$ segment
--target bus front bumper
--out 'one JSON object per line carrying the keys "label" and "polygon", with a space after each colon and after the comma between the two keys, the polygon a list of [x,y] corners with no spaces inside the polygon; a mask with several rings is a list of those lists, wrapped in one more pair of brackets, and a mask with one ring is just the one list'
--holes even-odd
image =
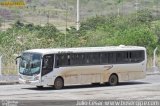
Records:
{"label": "bus front bumper", "polygon": [[37,86],[41,86],[42,85],[40,81],[38,80],[33,81],[35,80],[26,80],[19,78],[19,83],[24,84],[33,85]]}

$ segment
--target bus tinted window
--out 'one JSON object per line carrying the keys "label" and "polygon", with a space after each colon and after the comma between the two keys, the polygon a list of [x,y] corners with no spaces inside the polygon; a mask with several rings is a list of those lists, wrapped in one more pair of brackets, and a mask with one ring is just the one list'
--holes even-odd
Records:
{"label": "bus tinted window", "polygon": [[68,53],[64,54],[57,54],[56,59],[56,65],[57,67],[70,66],[76,66],[93,65],[110,64],[121,64],[134,63],[143,61],[145,57],[144,57],[145,55],[143,50],[138,50],[140,51],[119,51],[101,52],[85,53],[74,53],[66,54]]}
{"label": "bus tinted window", "polygon": [[116,55],[116,62],[119,63],[125,63],[129,62],[128,53],[129,52],[125,52],[119,51],[121,52],[117,52]]}
{"label": "bus tinted window", "polygon": [[108,62],[109,64],[113,64],[116,63],[116,52],[109,52],[108,55]]}
{"label": "bus tinted window", "polygon": [[52,55],[46,55],[43,57],[42,70],[42,75],[44,75],[52,71],[53,69],[54,59],[54,55],[50,54]]}
{"label": "bus tinted window", "polygon": [[84,65],[85,59],[85,54],[83,53],[74,53],[72,54],[71,55],[71,65],[75,66],[78,65]]}
{"label": "bus tinted window", "polygon": [[109,56],[107,52],[102,52],[100,56],[100,63],[103,64],[107,64],[108,62],[108,56]]}
{"label": "bus tinted window", "polygon": [[131,51],[130,54],[131,62],[139,62],[144,60],[144,51]]}
{"label": "bus tinted window", "polygon": [[100,56],[100,63],[103,64],[120,64],[129,63],[133,63],[140,62],[144,60],[144,51],[140,50],[141,51],[120,51],[106,52],[102,52]]}
{"label": "bus tinted window", "polygon": [[85,64],[92,65],[96,65],[100,64],[100,54],[98,53],[86,53],[85,56]]}
{"label": "bus tinted window", "polygon": [[56,67],[65,66],[70,65],[70,55],[68,54],[57,54],[56,59]]}

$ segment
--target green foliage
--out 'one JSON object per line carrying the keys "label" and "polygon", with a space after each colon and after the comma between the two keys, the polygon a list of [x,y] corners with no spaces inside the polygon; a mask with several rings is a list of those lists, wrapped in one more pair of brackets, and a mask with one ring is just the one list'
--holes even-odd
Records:
{"label": "green foliage", "polygon": [[53,25],[49,24],[45,25],[45,26],[40,28],[38,32],[38,37],[44,37],[49,39],[54,38],[55,38],[59,35],[61,34],[59,30]]}
{"label": "green foliage", "polygon": [[160,44],[160,20],[156,20],[158,21],[153,21],[151,24],[151,28],[153,32],[157,35],[158,39],[158,44]]}
{"label": "green foliage", "polygon": [[153,18],[152,17],[151,12],[147,10],[140,10],[142,11],[138,11],[136,15],[134,14],[125,17],[121,16],[115,16],[113,15],[106,18],[106,17],[101,16],[97,16],[90,19],[88,19],[84,22],[82,22],[79,32],[75,32],[73,29],[73,28],[69,31],[68,31],[70,35],[81,35],[78,44],[75,45],[88,46],[98,46],[117,45],[122,45],[120,44],[128,45],[143,46],[147,48],[149,56],[150,55],[151,55],[153,50],[157,45],[159,41],[158,39],[160,39],[159,36],[158,27],[156,27],[155,31],[151,29],[152,23],[152,21],[156,20]]}
{"label": "green foliage", "polygon": [[2,20],[0,16],[0,28],[2,25]]}
{"label": "green foliage", "polygon": [[132,15],[137,16],[135,17],[138,22],[145,23],[150,22],[154,20],[154,18],[152,14],[152,11],[148,10],[141,10],[136,13]]}
{"label": "green foliage", "polygon": [[151,12],[147,10],[142,10],[144,11],[139,11],[138,14],[132,14],[128,16],[119,16],[111,15],[107,17],[103,16],[98,16],[91,18],[87,19],[87,20],[82,22],[79,31],[77,31],[75,27],[70,27],[68,30],[67,28],[65,33],[63,33],[59,30],[53,25],[51,24],[47,24],[44,26],[35,25],[31,23],[32,24],[25,24],[19,21],[15,22],[16,23],[12,25],[12,28],[10,28],[5,31],[0,31],[0,50],[2,55],[7,58],[6,63],[13,60],[14,59],[13,54],[18,54],[25,50],[30,49],[39,48],[43,48],[66,47],[71,47],[92,46],[96,46],[119,45],[128,45],[143,46],[147,48],[149,56],[152,55],[153,50],[156,46],[160,46],[160,22],[157,17],[156,20],[152,17]]}
{"label": "green foliage", "polygon": [[117,2],[118,4],[124,1],[122,0],[117,0]]}
{"label": "green foliage", "polygon": [[103,16],[98,16],[91,18],[86,20],[86,21],[81,23],[81,25],[80,29],[83,30],[95,30],[97,26],[104,24],[105,21],[106,23],[106,18]]}
{"label": "green foliage", "polygon": [[13,24],[13,27],[15,27],[19,28],[24,26],[24,24],[18,20]]}

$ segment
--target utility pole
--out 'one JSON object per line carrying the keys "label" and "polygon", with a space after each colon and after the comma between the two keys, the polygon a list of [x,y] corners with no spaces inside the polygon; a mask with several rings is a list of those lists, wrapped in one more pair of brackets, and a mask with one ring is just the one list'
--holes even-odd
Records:
{"label": "utility pole", "polygon": [[138,11],[139,7],[138,8],[139,3],[138,0],[136,0],[135,7],[136,11]]}
{"label": "utility pole", "polygon": [[66,1],[66,22],[65,35],[65,48],[67,45],[66,43],[67,41],[66,37],[67,39],[66,35],[67,37],[67,33],[68,21],[67,23],[68,19],[68,5],[67,0]]}
{"label": "utility pole", "polygon": [[135,6],[136,12],[136,19],[137,17],[137,13],[139,9],[138,4],[139,6],[139,0],[136,0]]}
{"label": "utility pole", "polygon": [[50,16],[49,17],[50,13],[49,15],[49,9],[47,12],[47,24],[49,24],[49,20]]}
{"label": "utility pole", "polygon": [[158,72],[156,64],[156,52],[158,48],[157,47],[154,49],[153,56],[153,72],[156,73]]}
{"label": "utility pole", "polygon": [[118,11],[118,15],[117,15],[119,18],[120,14],[120,10],[118,6],[118,10],[116,11]]}
{"label": "utility pole", "polygon": [[41,27],[41,10],[39,10],[39,14],[38,14],[40,25]]}
{"label": "utility pole", "polygon": [[0,77],[2,74],[2,56],[0,56]]}
{"label": "utility pole", "polygon": [[79,0],[77,0],[77,17],[76,26],[77,32],[79,29],[80,24],[79,19]]}

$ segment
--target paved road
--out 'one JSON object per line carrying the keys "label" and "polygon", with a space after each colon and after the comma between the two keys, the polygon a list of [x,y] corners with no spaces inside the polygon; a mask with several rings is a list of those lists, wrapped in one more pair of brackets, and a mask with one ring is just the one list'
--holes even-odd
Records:
{"label": "paved road", "polygon": [[140,80],[127,82],[123,82],[121,83],[117,86],[112,87],[110,86],[100,85],[102,86],[97,85],[91,86],[92,85],[77,86],[65,87],[64,89],[60,90],[56,90],[50,87],[47,87],[43,89],[37,89],[36,87],[28,85],[20,85],[22,84],[14,85],[0,85],[0,100],[80,100],[93,99],[116,100],[122,99],[129,100],[155,100],[159,99],[160,101],[160,75],[150,75],[145,78],[146,79]]}
{"label": "paved road", "polygon": [[[75,101],[70,101],[66,103],[67,102],[63,100],[112,100],[160,100],[160,75],[148,75],[145,79],[127,82],[123,82],[121,83],[117,86],[111,87],[113,86],[99,85],[94,85],[75,86],[65,87],[64,89],[60,90],[56,90],[50,87],[47,87],[43,89],[38,89],[34,86],[20,84],[16,85],[0,85],[0,101],[0,106],[11,106],[9,105],[5,105],[5,103],[14,103],[16,104],[18,102],[18,105],[14,105],[15,106],[54,106],[52,105],[61,106],[67,106],[65,105],[71,106],[75,106],[77,102]],[[62,100],[60,101],[52,101],[54,100]],[[53,100],[51,101],[45,101],[47,100]],[[17,100],[21,100],[21,101],[17,101]],[[5,100],[10,100],[8,101]],[[41,100],[46,100],[44,101]]]}

